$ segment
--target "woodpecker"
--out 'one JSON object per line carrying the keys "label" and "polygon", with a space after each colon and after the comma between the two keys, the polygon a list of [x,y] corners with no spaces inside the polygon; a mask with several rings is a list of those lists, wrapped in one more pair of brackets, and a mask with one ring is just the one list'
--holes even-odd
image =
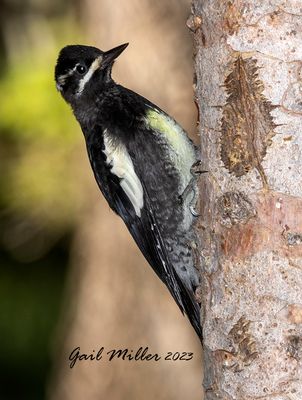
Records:
{"label": "woodpecker", "polygon": [[93,46],[75,45],[68,45],[60,51],[55,69],[56,87],[71,108],[82,129],[85,138],[88,155],[97,184],[112,210],[122,218],[142,253],[155,272],[167,287],[182,312],[186,313],[201,341],[202,335],[200,323],[200,307],[196,299],[195,293],[199,283],[199,273],[194,265],[192,251],[190,244],[194,238],[193,225],[196,217],[195,208],[198,196],[197,181],[193,166],[198,165],[196,148],[185,132],[176,121],[154,104],[138,94],[116,83],[111,76],[112,67],[115,60],[127,47],[127,43],[104,52]]}

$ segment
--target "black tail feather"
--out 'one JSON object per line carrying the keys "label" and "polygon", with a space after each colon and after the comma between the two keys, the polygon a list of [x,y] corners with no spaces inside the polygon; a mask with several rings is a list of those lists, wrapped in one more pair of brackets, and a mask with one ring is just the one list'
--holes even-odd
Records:
{"label": "black tail feather", "polygon": [[179,277],[175,273],[176,280],[179,286],[181,295],[182,303],[184,311],[202,344],[203,338],[202,329],[201,325],[200,316],[200,307],[195,298],[194,297],[194,293],[187,288],[183,283]]}

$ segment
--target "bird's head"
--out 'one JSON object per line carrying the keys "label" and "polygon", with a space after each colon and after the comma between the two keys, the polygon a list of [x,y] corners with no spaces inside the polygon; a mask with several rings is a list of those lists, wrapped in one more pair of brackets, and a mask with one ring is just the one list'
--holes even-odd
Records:
{"label": "bird's head", "polygon": [[67,102],[72,103],[81,97],[83,94],[101,87],[111,80],[111,71],[114,61],[123,51],[128,46],[128,42],[112,49],[108,51],[104,52],[95,47],[80,45],[69,45],[65,47],[60,51],[55,70],[55,79],[57,88]]}

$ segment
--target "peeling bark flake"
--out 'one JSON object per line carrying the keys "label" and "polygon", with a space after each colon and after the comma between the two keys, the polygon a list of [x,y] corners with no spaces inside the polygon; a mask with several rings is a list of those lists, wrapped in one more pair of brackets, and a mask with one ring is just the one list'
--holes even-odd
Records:
{"label": "peeling bark flake", "polygon": [[302,234],[300,233],[296,233],[288,232],[286,236],[287,241],[288,245],[293,246],[297,245],[301,245],[302,243]]}
{"label": "peeling bark flake", "polygon": [[300,329],[300,325],[302,325],[302,304],[298,304],[294,303],[293,304],[289,304],[282,308],[276,315],[276,319],[277,319],[284,324],[292,325],[296,325],[297,330],[292,329],[289,331],[293,334],[298,333]]}
{"label": "peeling bark flake", "polygon": [[288,337],[287,354],[291,357],[295,358],[298,362],[299,361],[302,359],[302,336],[292,335]]}
{"label": "peeling bark flake", "polygon": [[243,315],[232,328],[228,335],[232,340],[237,351],[237,356],[238,360],[237,371],[241,367],[249,365],[258,357],[258,353],[256,348],[256,344],[255,340],[250,331],[250,325],[251,321],[247,320]]}
{"label": "peeling bark flake", "polygon": [[231,73],[226,77],[225,84],[228,97],[226,103],[223,108],[223,113],[221,133],[221,158],[226,168],[237,177],[245,175],[253,168],[257,168],[263,182],[263,186],[267,187],[267,180],[261,162],[266,154],[267,148],[271,143],[271,139],[274,135],[274,130],[275,125],[270,113],[274,107],[263,95],[264,86],[258,77],[256,61],[251,58],[243,59],[240,55],[235,61]]}
{"label": "peeling bark flake", "polygon": [[251,203],[245,194],[241,192],[227,192],[218,198],[217,203],[217,210],[219,214],[219,219],[221,224],[225,226],[230,227],[239,223],[246,223],[248,220],[256,215],[256,211]]}
{"label": "peeling bark flake", "polygon": [[216,350],[215,355],[216,359],[220,361],[225,368],[231,369],[235,372],[239,372],[243,370],[245,366],[249,365],[258,357],[258,353],[255,340],[250,331],[250,322],[243,315],[236,323],[230,331],[228,336],[232,343],[233,351],[220,350]]}
{"label": "peeling bark flake", "polygon": [[187,20],[186,24],[189,29],[190,30],[194,33],[201,27],[202,23],[202,17],[199,15],[190,15],[188,19]]}
{"label": "peeling bark flake", "polygon": [[228,32],[228,34],[232,35],[238,31],[239,29],[242,18],[242,10],[239,10],[234,2],[235,1],[228,1],[226,5],[226,6],[223,18],[223,25],[224,29]]}

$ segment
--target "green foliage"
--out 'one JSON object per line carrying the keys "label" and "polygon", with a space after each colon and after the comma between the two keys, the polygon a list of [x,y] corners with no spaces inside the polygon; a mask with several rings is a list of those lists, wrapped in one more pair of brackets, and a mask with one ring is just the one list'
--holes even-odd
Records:
{"label": "green foliage", "polygon": [[42,54],[36,54],[32,55],[28,55],[26,59],[21,62],[20,60],[9,68],[7,73],[0,85],[0,95],[1,107],[0,112],[1,128],[8,132],[19,140],[30,140],[37,141],[38,139],[45,140],[53,139],[65,142],[73,142],[74,140],[70,130],[73,120],[67,112],[66,108],[56,91],[53,77],[54,71],[55,57],[46,56]]}
{"label": "green foliage", "polygon": [[[71,112],[56,90],[54,79],[54,68],[60,44],[54,50],[54,42],[60,42],[55,37],[57,32],[72,43],[78,40],[74,34],[74,19],[66,14],[50,21],[44,14],[33,13],[29,19],[26,13],[26,21],[20,30],[9,29],[9,61],[4,74],[0,76],[0,299],[0,328],[3,352],[0,363],[0,399],[13,400],[22,398],[39,400],[44,398],[46,380],[50,369],[50,353],[54,343],[55,326],[58,318],[64,283],[66,268],[69,262],[70,242],[85,200],[85,181],[87,168],[81,166],[87,160],[81,132]],[[20,38],[20,31],[24,37]]]}
{"label": "green foliage", "polygon": [[0,271],[0,326],[1,336],[0,381],[0,398],[4,400],[28,399],[35,400],[40,400],[44,398],[45,385],[51,362],[51,354],[55,341],[55,326],[60,310],[65,274],[65,265],[67,264],[65,244],[60,244],[43,258],[31,264],[22,264],[10,259],[0,251],[1,266]]}
{"label": "green foliage", "polygon": [[0,197],[2,206],[12,213],[23,214],[30,216],[51,229],[63,230],[74,222],[78,209],[82,205],[83,198],[80,184],[81,172],[79,160],[83,155],[82,145],[78,146],[81,139],[81,134],[77,124],[67,106],[56,91],[53,75],[56,54],[39,54],[32,52],[9,68],[7,73],[0,82],[0,144],[1,168],[2,172]]}

